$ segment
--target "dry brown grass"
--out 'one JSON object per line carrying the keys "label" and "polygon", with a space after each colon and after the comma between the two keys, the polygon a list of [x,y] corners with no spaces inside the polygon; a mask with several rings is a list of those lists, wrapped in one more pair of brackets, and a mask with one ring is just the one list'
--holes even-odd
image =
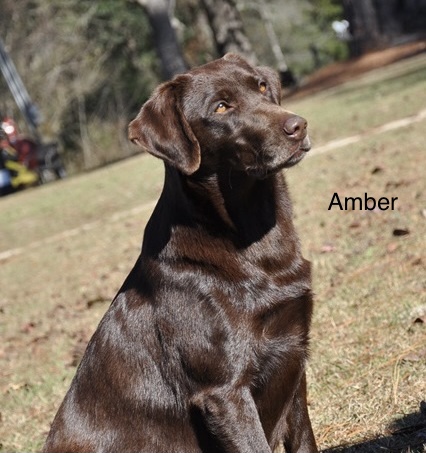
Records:
{"label": "dry brown grass", "polygon": [[[311,411],[319,443],[325,448],[344,442],[355,443],[390,435],[392,422],[411,414],[412,421],[426,395],[426,328],[414,311],[426,310],[425,261],[424,251],[426,232],[423,208],[426,204],[424,175],[418,171],[424,147],[419,139],[424,126],[420,124],[378,138],[374,138],[327,156],[312,157],[293,173],[288,175],[298,210],[298,221],[306,254],[313,262],[315,271],[314,287],[318,295],[312,335],[312,358],[310,367]],[[396,211],[343,211],[327,208],[334,192],[347,196],[363,196],[364,191],[373,196],[398,196]],[[410,451],[407,447],[426,444],[426,417],[422,422],[419,414],[417,423],[421,426],[410,438],[404,449],[383,451]],[[367,445],[355,451],[381,451],[378,446]],[[403,236],[393,235],[398,228],[409,233]],[[329,163],[328,169],[322,165],[324,157]],[[318,179],[323,179],[322,186],[318,189]]]}
{"label": "dry brown grass", "polygon": [[[426,416],[420,415],[420,402],[426,399],[426,330],[422,309],[425,304],[425,225],[426,191],[425,184],[424,121],[400,130],[369,136],[357,144],[309,158],[286,174],[295,204],[296,219],[306,256],[313,262],[316,307],[312,331],[312,350],[309,368],[310,410],[317,439],[322,450],[338,447],[345,452],[422,452],[426,441]],[[143,228],[162,183],[161,162],[149,157],[141,156],[100,171],[0,200],[0,253],[10,249],[20,249],[0,260],[0,430],[1,452],[26,452],[39,450],[55,412],[68,386],[84,347],[100,318],[138,255]],[[305,114],[311,122],[314,139],[317,143],[360,132],[365,134],[371,127],[423,108],[426,82],[420,71],[426,69],[426,58],[416,58],[415,67],[408,61],[373,73],[339,89],[290,104],[290,108]],[[351,211],[327,210],[334,191],[343,196],[398,196],[397,210],[393,211]],[[408,234],[395,237],[395,229],[405,230]],[[370,100],[379,88],[382,94]]]}

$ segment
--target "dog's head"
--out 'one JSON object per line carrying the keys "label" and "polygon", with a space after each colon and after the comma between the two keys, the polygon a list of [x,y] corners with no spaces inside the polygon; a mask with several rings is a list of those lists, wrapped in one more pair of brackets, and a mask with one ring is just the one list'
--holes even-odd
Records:
{"label": "dog's head", "polygon": [[129,125],[129,139],[189,176],[201,168],[206,172],[214,172],[230,167],[257,176],[262,177],[298,163],[310,148],[306,120],[280,107],[281,89],[278,75],[269,68],[252,66],[242,58],[234,54],[228,54],[222,58],[195,69],[159,86],[151,97],[143,106],[138,115]]}

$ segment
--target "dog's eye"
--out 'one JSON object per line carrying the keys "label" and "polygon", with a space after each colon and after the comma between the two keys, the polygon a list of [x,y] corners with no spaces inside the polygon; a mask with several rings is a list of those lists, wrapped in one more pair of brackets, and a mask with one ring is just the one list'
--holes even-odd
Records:
{"label": "dog's eye", "polygon": [[216,113],[224,113],[228,110],[228,106],[223,102],[220,102],[217,106],[215,110]]}
{"label": "dog's eye", "polygon": [[265,82],[261,82],[259,85],[259,90],[262,94],[266,92],[267,90],[267,86]]}

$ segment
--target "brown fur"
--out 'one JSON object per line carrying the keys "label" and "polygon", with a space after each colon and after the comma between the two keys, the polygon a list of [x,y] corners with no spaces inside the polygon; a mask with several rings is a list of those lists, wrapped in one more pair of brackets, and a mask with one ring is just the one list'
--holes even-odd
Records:
{"label": "brown fur", "polygon": [[282,441],[289,453],[313,453],[317,451],[307,411],[305,370],[312,305],[309,263],[303,259],[292,221],[292,210],[286,185],[280,170],[298,162],[310,148],[305,120],[281,108],[279,81],[273,70],[251,66],[237,55],[228,54],[223,58],[179,76],[159,87],[128,128],[131,139],[165,161],[166,174],[163,192],[146,228],[141,255],[91,339],[71,386],[56,416],[44,448],[45,452],[244,453],[269,453]]}

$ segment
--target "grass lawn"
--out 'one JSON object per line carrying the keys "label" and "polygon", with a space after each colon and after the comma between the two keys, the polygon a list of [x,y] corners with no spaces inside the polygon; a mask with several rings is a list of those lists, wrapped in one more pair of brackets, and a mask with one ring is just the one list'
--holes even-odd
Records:
{"label": "grass lawn", "polygon": [[[295,217],[306,257],[313,262],[316,299],[309,370],[309,405],[315,433],[321,450],[365,453],[378,451],[408,453],[426,451],[426,409],[421,404],[426,398],[426,317],[425,240],[426,236],[425,121],[392,131],[369,135],[370,130],[387,122],[415,114],[426,107],[426,58],[424,54],[369,73],[351,82],[304,99],[291,102],[286,106],[308,118],[314,144],[362,133],[365,139],[353,145],[316,155],[315,150],[298,166],[286,172],[295,207]],[[40,449],[56,410],[66,391],[85,346],[101,317],[138,256],[143,229],[162,186],[163,171],[161,162],[149,156],[139,156],[100,170],[0,199],[0,372],[0,452],[28,452]],[[342,197],[397,197],[395,210],[371,211],[328,209],[334,193]]]}

